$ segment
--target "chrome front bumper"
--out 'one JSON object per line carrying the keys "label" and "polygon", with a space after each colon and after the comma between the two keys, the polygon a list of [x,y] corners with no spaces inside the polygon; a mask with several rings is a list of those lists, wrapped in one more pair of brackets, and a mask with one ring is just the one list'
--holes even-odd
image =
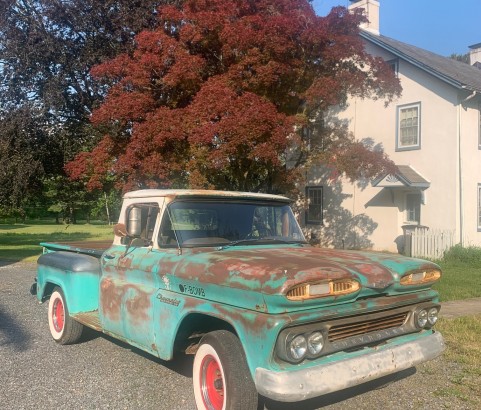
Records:
{"label": "chrome front bumper", "polygon": [[358,385],[377,378],[404,370],[439,356],[446,348],[441,334],[437,332],[416,340],[393,346],[385,345],[378,347],[367,354],[305,369],[277,372],[257,367],[255,374],[255,382],[257,389],[260,394],[273,400],[291,402],[304,400]]}

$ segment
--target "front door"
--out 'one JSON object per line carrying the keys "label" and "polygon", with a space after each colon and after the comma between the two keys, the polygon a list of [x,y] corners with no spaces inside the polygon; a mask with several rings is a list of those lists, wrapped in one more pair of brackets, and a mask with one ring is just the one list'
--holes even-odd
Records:
{"label": "front door", "polygon": [[156,297],[158,289],[157,276],[153,271],[153,267],[158,265],[158,253],[152,251],[152,240],[159,213],[159,204],[148,203],[141,206],[149,208],[146,212],[145,231],[150,233],[142,236],[143,240],[135,239],[129,244],[113,246],[102,258],[102,277],[100,283],[100,320],[105,331],[142,349],[156,354],[154,326],[154,322],[159,302]]}

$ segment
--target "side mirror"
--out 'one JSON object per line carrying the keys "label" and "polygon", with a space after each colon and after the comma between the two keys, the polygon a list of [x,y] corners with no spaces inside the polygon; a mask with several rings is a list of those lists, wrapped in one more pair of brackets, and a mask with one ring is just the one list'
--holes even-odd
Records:
{"label": "side mirror", "polygon": [[142,230],[142,212],[141,208],[137,207],[133,207],[128,211],[127,231],[130,236],[136,237],[140,237]]}
{"label": "side mirror", "polygon": [[114,226],[113,231],[114,229],[114,235],[118,236],[122,238],[127,237],[128,235],[127,229],[124,223],[119,223],[115,225]]}

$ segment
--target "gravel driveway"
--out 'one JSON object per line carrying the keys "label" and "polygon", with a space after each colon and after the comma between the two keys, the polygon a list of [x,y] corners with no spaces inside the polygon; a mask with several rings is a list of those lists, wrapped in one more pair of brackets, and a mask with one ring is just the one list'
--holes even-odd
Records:
{"label": "gravel driveway", "polygon": [[[10,265],[3,263],[0,267],[0,409],[47,409],[51,408],[92,409],[195,409],[191,381],[192,358],[184,356],[173,362],[164,362],[114,339],[92,332],[86,340],[76,345],[66,346],[57,345],[50,336],[47,321],[47,304],[39,305],[28,291],[35,275],[35,265],[18,263]],[[442,357],[431,362],[386,378],[334,394],[296,404],[266,402],[266,409],[298,410],[337,409],[470,409],[467,404],[452,396],[442,394],[450,388],[447,378],[455,365],[447,363]]]}

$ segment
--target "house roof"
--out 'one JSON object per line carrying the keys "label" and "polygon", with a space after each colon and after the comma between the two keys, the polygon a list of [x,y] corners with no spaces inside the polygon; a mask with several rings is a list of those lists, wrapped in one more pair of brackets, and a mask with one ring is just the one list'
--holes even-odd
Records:
{"label": "house roof", "polygon": [[366,31],[361,31],[360,36],[397,56],[399,58],[409,62],[423,70],[460,89],[466,89],[469,91],[481,92],[481,70],[476,67],[447,57],[441,56],[432,52],[407,44],[382,35],[375,35]]}
{"label": "house roof", "polygon": [[423,190],[429,188],[430,182],[423,177],[414,169],[408,165],[397,165],[398,171],[394,174],[385,175],[373,181],[372,184],[375,187],[384,187],[388,188],[403,187],[418,188]]}

